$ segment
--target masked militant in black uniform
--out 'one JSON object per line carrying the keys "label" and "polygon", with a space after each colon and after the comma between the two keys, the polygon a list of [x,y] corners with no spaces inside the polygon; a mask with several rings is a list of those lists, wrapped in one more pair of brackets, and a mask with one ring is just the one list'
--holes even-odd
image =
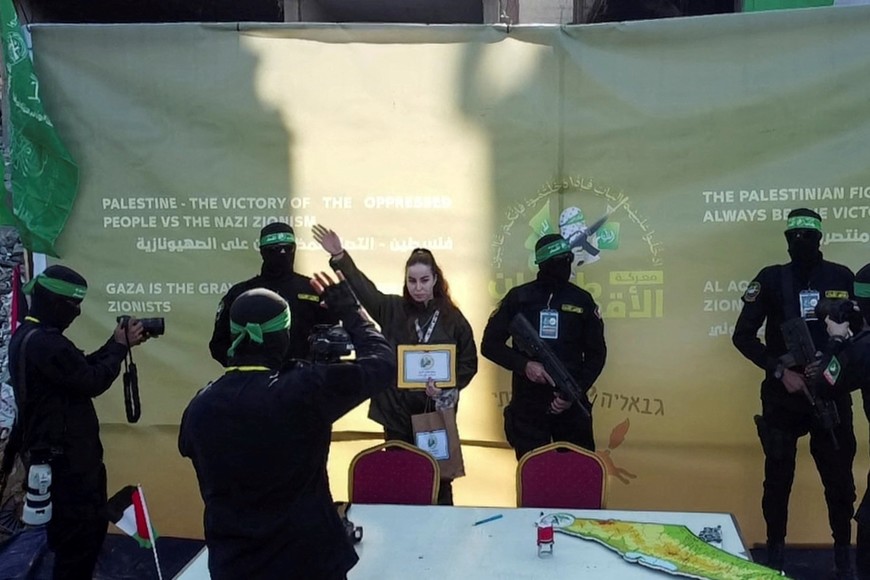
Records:
{"label": "masked militant in black uniform", "polygon": [[[854,306],[855,310],[833,320],[829,315],[825,320],[830,341],[821,359],[813,364],[807,375],[808,380],[814,382],[819,392],[824,396],[836,399],[856,390],[861,390],[865,416],[870,422],[870,263],[856,273],[854,285],[854,302],[841,306]],[[856,556],[857,570],[860,578],[870,578],[870,492],[866,492],[855,515],[857,523]]]}
{"label": "masked militant in black uniform", "polygon": [[335,317],[319,305],[319,299],[310,286],[310,278],[294,271],[296,243],[293,228],[283,223],[272,223],[261,229],[259,243],[262,265],[260,275],[234,285],[220,301],[215,318],[213,334],[208,347],[213,359],[226,367],[228,359],[227,351],[232,343],[229,312],[234,300],[246,291],[255,288],[266,288],[275,292],[288,302],[294,321],[291,331],[290,346],[286,354],[288,359],[307,359],[309,355],[309,336],[314,325],[336,323]]}
{"label": "masked militant in black uniform", "polygon": [[237,298],[230,309],[232,340],[226,373],[197,394],[185,410],[180,427],[179,451],[193,462],[205,506],[204,528],[212,580],[251,578],[266,580],[343,579],[358,559],[331,497],[326,469],[332,423],[376,393],[395,386],[396,372],[395,353],[370,320],[365,318],[347,282],[333,283],[323,274],[314,279],[328,308],[339,317],[356,350],[354,361],[325,364],[300,362],[282,371],[291,342],[291,312],[286,302],[274,292],[264,289],[249,290]]}
{"label": "masked militant in black uniform", "polygon": [[[512,372],[512,398],[504,413],[506,439],[515,450],[517,460],[533,449],[555,441],[566,441],[594,451],[595,447],[590,405],[586,394],[603,370],[607,353],[603,323],[598,307],[589,293],[570,282],[573,255],[567,241],[558,234],[547,234],[537,241],[534,259],[539,268],[536,280],[511,289],[492,315],[485,329],[480,351],[488,359]],[[517,349],[507,346],[510,324],[517,313],[522,313],[574,378],[583,394],[580,402],[575,402],[554,390],[554,382],[540,361],[533,360]],[[580,408],[581,401],[589,413]]]}
{"label": "masked militant in black uniform", "polygon": [[[815,317],[815,307],[821,299],[847,299],[851,297],[853,274],[847,267],[824,260],[819,246],[822,236],[820,215],[810,209],[796,209],[789,213],[785,235],[791,260],[788,264],[764,267],[751,281],[742,298],[744,304],[733,333],[733,343],[744,356],[766,372],[761,387],[762,414],[755,419],[765,457],[762,508],[767,527],[768,566],[782,570],[787,526],[789,497],[794,477],[797,442],[800,437],[810,434],[810,450],[823,484],[835,549],[837,572],[846,575],[851,573],[850,555],[851,529],[855,492],[852,465],[856,447],[852,424],[851,398],[846,394],[835,399],[838,422],[832,426],[825,426],[819,420],[804,379],[803,368],[786,366],[787,349],[781,328],[783,322],[797,317],[805,319],[815,350],[820,351],[827,343],[825,324]],[[765,324],[764,341],[759,340],[757,332]]]}
{"label": "masked militant in black uniform", "polygon": [[[18,449],[29,474],[38,469],[50,482],[51,512],[38,512],[51,520],[47,522],[48,542],[55,554],[53,578],[58,579],[90,580],[107,531],[106,500],[106,472],[99,432],[99,422],[92,399],[107,391],[118,376],[129,347],[139,344],[146,338],[140,322],[132,318],[116,327],[112,337],[97,351],[85,356],[63,333],[80,313],[87,286],[85,279],[70,268],[55,265],[48,268],[32,280],[24,289],[33,295],[30,314],[14,334],[9,347],[10,374],[19,410],[18,422],[13,430],[13,447]],[[13,455],[7,447],[7,458]]]}

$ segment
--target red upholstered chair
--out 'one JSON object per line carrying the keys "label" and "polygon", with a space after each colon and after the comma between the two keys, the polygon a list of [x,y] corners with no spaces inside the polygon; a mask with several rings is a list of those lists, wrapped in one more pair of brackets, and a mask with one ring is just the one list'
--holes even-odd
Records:
{"label": "red upholstered chair", "polygon": [[350,503],[369,504],[386,504],[431,505],[436,503],[439,489],[440,471],[436,460],[429,454],[410,444],[400,441],[388,441],[359,452],[351,462],[349,470],[349,499]]}
{"label": "red upholstered chair", "polygon": [[594,509],[603,509],[605,504],[607,476],[604,462],[595,454],[587,450],[566,442],[556,442],[538,448],[527,453],[520,459],[517,469],[517,507]]}

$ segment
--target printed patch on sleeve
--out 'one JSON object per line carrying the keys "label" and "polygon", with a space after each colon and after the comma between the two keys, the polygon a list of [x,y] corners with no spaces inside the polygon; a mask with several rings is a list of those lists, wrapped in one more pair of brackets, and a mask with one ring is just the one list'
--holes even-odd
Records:
{"label": "printed patch on sleeve", "polygon": [[825,369],[823,375],[826,380],[831,386],[835,385],[840,375],[841,371],[841,365],[834,355],[829,363]]}
{"label": "printed patch on sleeve", "polygon": [[829,290],[825,292],[825,297],[831,299],[849,299],[849,294],[847,291],[837,290]]}
{"label": "printed patch on sleeve", "polygon": [[584,311],[582,307],[570,304],[564,304],[561,306],[561,310],[567,312],[571,312],[580,314]]}
{"label": "printed patch on sleeve", "polygon": [[320,300],[319,296],[311,294],[305,294],[301,293],[297,295],[298,300],[303,300],[315,302],[320,302]]}
{"label": "printed patch on sleeve", "polygon": [[757,281],[752,281],[746,289],[742,298],[746,302],[753,302],[757,299],[761,292],[761,284]]}

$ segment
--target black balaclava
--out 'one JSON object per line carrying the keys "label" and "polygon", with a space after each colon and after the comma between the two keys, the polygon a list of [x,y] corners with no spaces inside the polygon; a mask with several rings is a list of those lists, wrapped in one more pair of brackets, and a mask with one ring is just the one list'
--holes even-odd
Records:
{"label": "black balaclava", "polygon": [[[35,278],[29,286],[32,290],[32,301],[30,315],[46,325],[55,327],[62,331],[68,328],[81,311],[81,304],[84,293],[80,293],[82,297],[77,297],[51,290],[47,286],[51,286],[51,281],[60,281],[87,289],[87,282],[82,276],[70,268],[59,265],[54,265],[49,267]],[[44,277],[43,279],[47,284],[40,283],[39,277]]]}
{"label": "black balaclava", "polygon": [[561,285],[569,283],[573,259],[573,255],[566,240],[558,234],[547,234],[539,239],[535,247],[536,262],[539,267],[538,279],[556,285]]}
{"label": "black balaclava", "polygon": [[[265,366],[271,369],[279,369],[282,365],[290,345],[289,322],[287,328],[271,330],[266,329],[261,335],[262,342],[257,342],[253,337],[246,334],[236,346],[233,353],[229,355],[228,366]],[[244,327],[250,323],[258,325],[271,321],[282,314],[286,309],[289,313],[287,302],[278,294],[264,288],[255,288],[240,295],[233,303],[230,310],[231,329],[234,325]],[[234,341],[240,333],[233,332]]]}
{"label": "black balaclava", "polygon": [[820,243],[822,238],[821,225],[821,218],[818,213],[806,208],[791,210],[788,216],[787,228],[785,234],[788,244],[788,252],[793,263],[803,272],[808,272],[822,260],[822,254],[820,250]]}
{"label": "black balaclava", "polygon": [[293,228],[287,224],[281,223],[273,223],[264,227],[260,233],[260,253],[263,260],[261,271],[262,276],[269,279],[278,279],[288,276],[293,273],[296,248],[295,237]]}
{"label": "black balaclava", "polygon": [[867,264],[859,270],[855,277],[854,286],[854,295],[857,303],[866,323],[870,326],[870,264]]}

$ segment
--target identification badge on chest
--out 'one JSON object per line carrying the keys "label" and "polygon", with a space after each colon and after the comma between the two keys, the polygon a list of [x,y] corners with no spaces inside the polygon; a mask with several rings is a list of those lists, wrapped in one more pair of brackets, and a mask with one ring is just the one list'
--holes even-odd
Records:
{"label": "identification badge on chest", "polygon": [[559,319],[559,312],[552,309],[545,309],[540,312],[539,323],[539,336],[543,339],[558,339]]}
{"label": "identification badge on chest", "polygon": [[801,315],[802,318],[808,321],[817,320],[815,310],[820,298],[820,292],[813,290],[802,290],[799,294],[799,299]]}

